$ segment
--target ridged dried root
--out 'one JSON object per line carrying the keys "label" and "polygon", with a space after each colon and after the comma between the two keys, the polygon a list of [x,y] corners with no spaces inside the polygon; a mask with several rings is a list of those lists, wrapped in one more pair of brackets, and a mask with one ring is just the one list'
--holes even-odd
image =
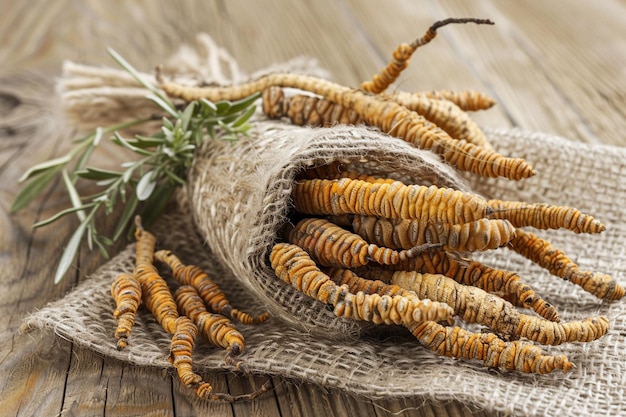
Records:
{"label": "ridged dried root", "polygon": [[458,106],[462,111],[472,111],[485,110],[493,107],[496,103],[494,99],[480,92],[474,91],[466,91],[462,90],[458,91],[450,90],[433,90],[429,91],[423,91],[412,93],[401,91],[397,91],[389,95],[394,97],[394,101],[409,107],[412,100],[419,99],[423,97],[431,99],[443,100],[451,102]]}
{"label": "ridged dried root", "polygon": [[112,285],[111,290],[111,294],[116,304],[116,308],[113,314],[118,323],[115,334],[117,341],[117,349],[120,350],[126,347],[135,321],[137,310],[141,302],[142,297],[141,286],[137,280],[132,275],[123,273],[117,276]]}
{"label": "ridged dried root", "polygon": [[423,245],[404,250],[398,251],[368,243],[358,235],[350,232],[325,219],[313,218],[305,218],[288,231],[287,240],[291,243],[297,245],[309,253],[315,261],[325,266],[340,266],[348,268],[352,268],[365,265],[371,261],[386,265],[394,264],[416,255],[422,251],[431,249],[432,245]]}
{"label": "ridged dried root", "polygon": [[603,232],[606,228],[604,224],[590,215],[582,213],[577,209],[571,207],[561,206],[556,206],[545,204],[532,204],[523,202],[496,200],[489,200],[487,204],[495,210],[490,218],[504,219],[508,220],[516,227],[521,227],[530,226],[539,229],[555,229],[564,228],[572,231],[575,233],[598,233]]}
{"label": "ridged dried root", "polygon": [[[351,125],[363,124],[363,119],[352,109],[319,97],[300,94],[286,97],[280,87],[271,87],[263,91],[262,98],[263,111],[271,119],[286,117],[294,124],[302,126],[321,127],[330,127],[338,124]],[[380,96],[386,100],[395,102],[416,113],[443,129],[452,139],[463,139],[475,145],[489,149],[493,149],[481,129],[466,113],[453,103],[443,100],[432,99],[418,95],[411,96],[411,100],[399,101],[406,96],[394,94]]]}
{"label": "ridged dried root", "polygon": [[451,306],[465,323],[476,323],[488,326],[491,330],[499,334],[514,337],[522,337],[546,345],[556,345],[572,342],[589,342],[597,339],[605,335],[609,327],[609,320],[605,317],[593,317],[580,321],[575,321],[564,323],[558,323],[521,313],[511,304],[500,297],[488,293],[481,289],[475,287],[462,285],[452,279],[439,274],[422,274],[414,272],[397,271],[392,275],[390,283],[414,292],[421,298],[426,298],[436,301],[443,302]]}
{"label": "ridged dried root", "polygon": [[515,228],[506,220],[495,220],[483,219],[461,224],[455,224],[427,221],[416,219],[391,219],[368,216],[355,215],[351,223],[354,232],[369,242],[395,249],[405,249],[429,243],[443,245],[442,250],[449,251],[478,251],[495,249],[508,243],[515,235]]}
{"label": "ridged dried root", "polygon": [[296,210],[304,214],[319,215],[332,215],[355,214],[391,218],[418,219],[444,223],[465,223],[488,217],[492,210],[481,197],[474,194],[451,189],[432,186],[405,185],[400,182],[386,183],[373,183],[346,178],[337,180],[314,179],[295,182],[292,196]]}
{"label": "ridged dried root", "polygon": [[366,294],[362,292],[350,293],[348,286],[339,286],[332,281],[329,276],[322,272],[308,254],[298,246],[291,244],[279,243],[274,246],[270,255],[270,263],[277,276],[297,289],[307,295],[333,307],[335,316],[367,321],[378,324],[408,324],[425,320],[442,321],[449,322],[453,313],[452,309],[447,305],[426,300],[420,300],[415,296],[381,296],[377,294]]}
{"label": "ridged dried root", "polygon": [[212,345],[224,348],[227,352],[228,356],[237,356],[242,352],[245,346],[243,335],[234,326],[230,319],[220,314],[209,313],[206,309],[204,302],[194,287],[187,285],[183,285],[177,289],[175,296],[176,302],[181,313],[191,319],[198,328],[200,332]]}
{"label": "ridged dried root", "polygon": [[459,327],[446,327],[432,321],[413,324],[407,327],[420,343],[424,346],[440,355],[460,359],[481,360],[485,366],[517,371],[528,373],[546,374],[558,369],[567,371],[574,366],[565,355],[545,355],[541,349],[529,342],[517,341],[505,342],[492,333],[473,333]]}
{"label": "ridged dried root", "polygon": [[605,274],[581,270],[576,263],[571,260],[563,251],[553,246],[550,242],[537,236],[533,233],[518,229],[516,237],[512,239],[508,247],[523,256],[549,271],[553,275],[565,279],[579,286],[586,291],[600,298],[608,300],[616,300],[622,298],[625,293],[624,288],[609,276]]}
{"label": "ridged dried root", "polygon": [[252,316],[249,314],[232,307],[225,295],[219,288],[202,269],[194,265],[184,265],[177,256],[170,251],[166,250],[160,250],[155,253],[155,259],[160,262],[169,266],[175,279],[184,285],[189,285],[195,287],[198,291],[202,299],[206,302],[208,307],[211,312],[221,314],[234,320],[240,321],[245,324],[257,324],[265,321],[269,317],[269,313],[263,313],[257,316]]}
{"label": "ridged dried root", "polygon": [[[386,279],[377,275],[376,279],[390,280],[393,271],[412,271],[421,273],[438,274],[444,275],[463,285],[473,286],[497,295],[508,295],[511,302],[517,306],[532,309],[543,318],[556,322],[560,321],[558,312],[554,306],[546,301],[538,294],[514,272],[492,268],[475,260],[463,258],[444,252],[432,252],[421,254],[392,266],[380,266],[390,272]],[[366,268],[356,270],[358,274],[370,278]]]}

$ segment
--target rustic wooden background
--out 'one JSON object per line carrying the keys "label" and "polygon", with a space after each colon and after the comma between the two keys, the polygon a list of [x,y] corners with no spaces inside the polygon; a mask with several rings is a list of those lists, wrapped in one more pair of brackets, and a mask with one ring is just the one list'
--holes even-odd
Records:
{"label": "rustic wooden background", "polygon": [[[457,403],[429,403],[421,399],[373,401],[310,385],[274,378],[274,392],[256,402],[239,404],[201,403],[178,391],[170,371],[130,366],[98,355],[49,334],[18,334],[19,323],[25,314],[63,296],[104,261],[98,254],[82,251],[75,269],[56,287],[51,278],[64,244],[77,222],[69,218],[45,229],[31,230],[32,223],[49,216],[68,204],[59,183],[31,206],[16,215],[8,210],[19,187],[16,181],[29,166],[61,154],[69,142],[54,93],[54,82],[63,60],[113,65],[105,50],[109,45],[146,72],[200,32],[206,32],[231,52],[246,72],[302,55],[315,56],[339,83],[356,86],[383,66],[396,44],[419,37],[433,21],[448,17],[481,17],[495,20],[494,27],[452,26],[442,29],[436,41],[419,51],[397,86],[405,90],[446,88],[482,90],[498,99],[498,107],[475,116],[480,123],[494,127],[516,127],[561,135],[572,140],[626,146],[626,3],[622,0],[585,1],[581,0],[469,1],[400,0],[386,1],[329,0],[310,2],[245,1],[241,0],[160,2],[144,0],[64,0],[32,2],[0,0],[0,135],[0,318],[0,411],[5,416],[175,415],[258,416],[412,416],[486,414],[483,410]],[[234,393],[246,392],[265,379],[215,373],[210,379],[217,389]]]}

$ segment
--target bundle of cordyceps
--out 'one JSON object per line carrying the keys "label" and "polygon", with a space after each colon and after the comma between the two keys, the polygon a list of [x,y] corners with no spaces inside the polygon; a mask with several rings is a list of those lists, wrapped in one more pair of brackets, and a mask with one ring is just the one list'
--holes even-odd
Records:
{"label": "bundle of cordyceps", "polygon": [[[515,201],[487,200],[476,194],[432,185],[408,184],[371,173],[356,161],[340,161],[310,168],[297,177],[292,193],[293,211],[268,259],[277,276],[307,295],[331,307],[338,317],[406,327],[423,346],[448,357],[482,360],[485,366],[541,374],[558,369],[566,371],[574,365],[563,355],[546,355],[538,345],[593,341],[607,333],[610,324],[606,317],[592,317],[579,321],[561,323],[556,307],[548,303],[514,272],[495,269],[470,258],[471,252],[505,247],[520,254],[556,276],[568,280],[601,299],[614,300],[622,297],[625,290],[607,275],[580,270],[565,253],[526,229],[568,229],[575,233],[601,233],[604,224],[574,208]],[[423,37],[410,44],[402,44],[393,52],[393,59],[382,72],[356,90],[317,78],[294,74],[271,74],[242,85],[227,87],[190,87],[159,79],[167,96],[186,102],[197,100],[238,100],[262,91],[264,113],[270,118],[289,119],[293,124],[324,127],[339,124],[363,124],[440,155],[451,166],[483,176],[521,180],[536,174],[527,161],[497,154],[468,112],[490,108],[495,102],[480,93],[443,91],[383,93],[407,65],[412,53],[435,37],[437,29],[449,23],[492,23],[475,19],[449,19],[433,24]],[[231,400],[255,397],[267,388],[240,398],[216,393],[191,369],[191,351],[198,328],[210,342],[227,350],[227,361],[243,370],[246,366],[234,358],[244,349],[243,337],[229,320],[251,323],[262,323],[268,315],[252,317],[233,308],[205,273],[195,266],[184,266],[171,252],[155,251],[154,237],[138,226],[137,265],[133,275],[121,275],[112,286],[117,305],[119,348],[125,347],[141,299],[168,332],[174,334],[170,355],[184,385],[194,387],[200,397]],[[174,278],[183,285],[174,297],[154,267],[156,261],[170,267]],[[475,333],[452,324],[454,315],[464,322],[487,326],[491,332]],[[306,93],[287,97],[282,88],[299,89]]]}

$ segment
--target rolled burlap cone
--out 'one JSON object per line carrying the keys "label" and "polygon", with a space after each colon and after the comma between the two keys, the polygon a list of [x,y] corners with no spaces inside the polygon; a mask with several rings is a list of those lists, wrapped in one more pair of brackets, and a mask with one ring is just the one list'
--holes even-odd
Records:
{"label": "rolled burlap cone", "polygon": [[218,141],[208,141],[197,155],[188,177],[188,199],[194,221],[206,244],[219,260],[250,291],[260,298],[274,316],[314,333],[320,333],[337,337],[356,337],[364,323],[337,319],[325,305],[308,297],[277,278],[268,265],[267,257],[278,236],[278,231],[287,221],[292,205],[290,196],[296,175],[306,169],[336,161],[351,163],[358,169],[366,168],[369,173],[401,178],[408,183],[433,184],[466,190],[460,177],[432,153],[417,149],[402,141],[365,127],[341,126],[325,129],[302,128],[279,122],[258,120],[250,138],[242,138],[234,145]]}

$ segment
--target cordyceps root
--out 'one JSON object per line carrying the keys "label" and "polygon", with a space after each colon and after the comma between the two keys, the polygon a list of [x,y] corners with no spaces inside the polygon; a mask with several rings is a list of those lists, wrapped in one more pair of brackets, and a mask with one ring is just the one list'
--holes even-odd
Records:
{"label": "cordyceps root", "polygon": [[[258,389],[250,393],[234,396],[227,393],[215,393],[211,385],[193,371],[192,352],[199,332],[210,343],[226,350],[225,362],[241,371],[248,371],[243,361],[236,358],[244,350],[245,344],[243,336],[230,320],[235,319],[247,324],[261,323],[268,318],[267,313],[254,317],[233,308],[218,287],[199,268],[192,266],[184,266],[177,257],[168,251],[155,252],[156,240],[154,235],[144,229],[138,216],[136,222],[136,265],[131,274],[120,274],[112,284],[111,293],[117,305],[114,315],[119,322],[115,334],[118,349],[126,348],[139,304],[143,303],[167,333],[172,334],[169,360],[175,368],[182,384],[193,389],[200,398],[233,402],[254,399],[268,391],[272,385],[270,379]],[[177,289],[175,298],[168,284],[161,276],[155,265],[155,259],[170,265],[176,278],[184,284]],[[206,302],[214,313],[208,313]]]}

